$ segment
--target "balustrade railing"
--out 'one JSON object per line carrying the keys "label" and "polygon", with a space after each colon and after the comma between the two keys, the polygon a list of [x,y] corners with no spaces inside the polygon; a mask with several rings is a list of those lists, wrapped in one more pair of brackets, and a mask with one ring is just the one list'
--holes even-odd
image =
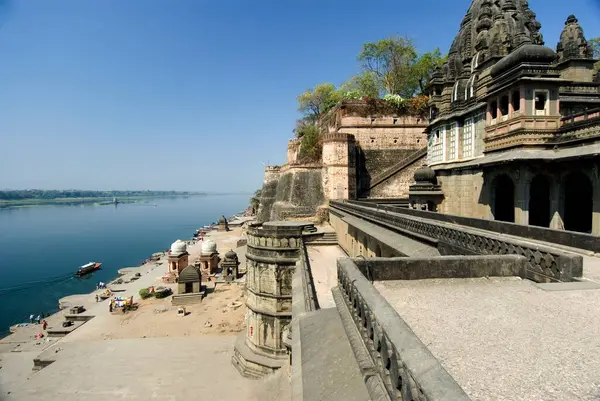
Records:
{"label": "balustrade railing", "polygon": [[[407,324],[362,274],[351,259],[345,258],[337,261],[339,287],[344,303],[350,314],[373,363],[369,365],[374,367],[375,372],[367,372],[365,379],[373,401],[388,400],[433,401],[451,400],[456,401],[467,401],[471,399],[414,333]],[[377,373],[384,385],[386,394],[382,394],[378,385],[369,386],[369,381]],[[353,347],[362,346],[354,343]]]}
{"label": "balustrade railing", "polygon": [[573,281],[573,277],[581,277],[583,268],[583,260],[582,256],[564,252],[558,249],[504,236],[500,233],[475,230],[465,226],[459,226],[420,217],[413,217],[390,211],[384,206],[381,211],[372,206],[363,206],[346,202],[330,201],[330,207],[385,226],[397,228],[418,235],[431,238],[451,247],[456,254],[502,255],[506,254],[523,255],[526,259],[527,278],[537,282],[558,282]]}

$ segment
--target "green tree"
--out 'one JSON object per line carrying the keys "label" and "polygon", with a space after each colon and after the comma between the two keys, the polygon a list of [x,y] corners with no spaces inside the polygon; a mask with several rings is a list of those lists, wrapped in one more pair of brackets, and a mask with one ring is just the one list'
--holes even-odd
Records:
{"label": "green tree", "polygon": [[298,157],[301,162],[308,162],[320,160],[322,151],[320,140],[320,132],[315,122],[307,122],[300,125],[296,130],[296,134],[301,140],[300,148]]}
{"label": "green tree", "polygon": [[322,115],[335,106],[341,99],[341,93],[336,88],[334,84],[328,83],[325,83],[314,86],[316,87],[307,90],[297,97],[298,105],[298,111],[302,113],[305,120],[313,122],[317,120]]}
{"label": "green tree", "polygon": [[[593,38],[589,40],[588,39],[588,43],[592,49],[593,54],[593,58],[598,59],[600,59],[600,37],[596,37],[598,38]],[[600,71],[600,61],[594,65],[594,67],[596,71]]]}
{"label": "green tree", "polygon": [[361,73],[351,78],[340,87],[340,92],[342,93],[342,97],[353,97],[353,95],[357,95],[358,97],[367,96],[373,98],[379,98],[381,94],[377,75],[370,71],[362,71]]}
{"label": "green tree", "polygon": [[436,67],[440,66],[443,62],[439,49],[423,54],[419,56],[412,40],[406,37],[392,37],[375,42],[365,43],[358,57],[363,73],[369,73],[371,77],[376,77],[379,93],[394,94],[409,98],[422,93],[431,75]]}

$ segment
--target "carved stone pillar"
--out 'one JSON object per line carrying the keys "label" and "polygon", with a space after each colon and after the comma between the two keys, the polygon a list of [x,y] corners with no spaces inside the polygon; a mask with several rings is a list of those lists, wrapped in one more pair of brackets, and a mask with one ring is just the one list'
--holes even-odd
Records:
{"label": "carved stone pillar", "polygon": [[311,224],[290,222],[268,222],[260,226],[251,226],[247,232],[247,242],[246,305],[248,309],[246,315],[246,333],[236,341],[232,363],[244,377],[258,378],[271,373],[281,367],[288,359],[288,353],[283,340],[283,333],[290,324],[292,316],[292,276],[301,252],[303,227]]}
{"label": "carved stone pillar", "polygon": [[525,225],[529,225],[529,202],[531,178],[528,170],[521,168],[516,171],[515,178],[516,178],[515,199],[515,223]]}

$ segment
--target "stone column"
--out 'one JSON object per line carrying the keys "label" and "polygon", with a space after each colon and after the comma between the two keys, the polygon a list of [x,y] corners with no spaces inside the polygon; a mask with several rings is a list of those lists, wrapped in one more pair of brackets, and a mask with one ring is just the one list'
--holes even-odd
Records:
{"label": "stone column", "polygon": [[299,258],[302,244],[302,230],[306,223],[284,222],[268,222],[260,226],[251,226],[247,232],[247,246],[246,261],[247,265],[246,284],[246,333],[237,340],[231,362],[244,377],[258,378],[271,373],[280,368],[288,359],[288,353],[283,340],[283,333],[290,324],[292,316],[292,277],[296,263]]}
{"label": "stone column", "polygon": [[529,225],[529,201],[531,178],[528,170],[521,167],[517,170],[516,175],[515,200],[515,223],[525,225]]}
{"label": "stone column", "polygon": [[355,152],[355,139],[353,135],[342,133],[330,133],[322,136],[323,148],[322,152],[323,172],[323,189],[326,199],[356,199],[356,175]]}

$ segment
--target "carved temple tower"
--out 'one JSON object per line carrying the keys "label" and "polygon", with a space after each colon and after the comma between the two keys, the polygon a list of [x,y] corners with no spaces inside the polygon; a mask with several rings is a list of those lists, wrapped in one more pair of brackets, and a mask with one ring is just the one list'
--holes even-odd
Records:
{"label": "carved temple tower", "polygon": [[600,139],[600,86],[590,48],[576,17],[569,15],[555,51],[545,46],[540,30],[541,26],[526,0],[473,0],[452,43],[447,61],[434,75],[430,83],[430,122],[427,130],[428,140],[427,163],[435,172],[435,181],[441,187],[442,199],[436,210],[443,213],[512,222],[522,224],[600,234],[600,186],[596,146]]}

